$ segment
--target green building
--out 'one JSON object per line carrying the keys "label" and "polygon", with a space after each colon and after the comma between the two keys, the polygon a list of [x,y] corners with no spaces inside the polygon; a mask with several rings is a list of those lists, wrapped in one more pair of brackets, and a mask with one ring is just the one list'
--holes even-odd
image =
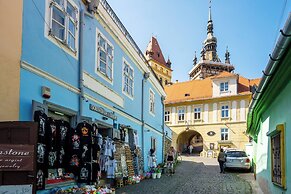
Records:
{"label": "green building", "polygon": [[254,140],[254,158],[256,179],[261,189],[265,193],[291,193],[291,107],[291,23],[291,13],[289,13],[288,19],[281,33],[265,70],[261,82],[257,88],[252,88],[253,94],[253,98],[249,110],[247,122],[248,128],[247,132]]}

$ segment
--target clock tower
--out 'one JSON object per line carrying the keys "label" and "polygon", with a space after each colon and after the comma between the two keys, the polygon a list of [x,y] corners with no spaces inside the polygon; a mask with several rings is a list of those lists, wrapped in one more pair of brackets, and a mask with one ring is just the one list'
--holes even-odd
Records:
{"label": "clock tower", "polygon": [[216,75],[223,71],[232,72],[234,71],[234,67],[230,62],[230,55],[228,49],[226,50],[225,57],[225,62],[223,63],[220,59],[217,52],[217,38],[214,36],[213,31],[213,23],[211,13],[211,4],[209,7],[209,15],[207,27],[207,37],[203,44],[202,50],[201,51],[200,60],[197,62],[196,52],[193,61],[193,67],[190,71],[189,74],[190,80],[204,79],[208,77]]}

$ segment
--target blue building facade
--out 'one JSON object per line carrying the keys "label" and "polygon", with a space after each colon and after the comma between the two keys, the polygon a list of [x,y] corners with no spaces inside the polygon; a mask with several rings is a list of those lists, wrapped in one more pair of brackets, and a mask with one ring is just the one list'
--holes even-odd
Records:
{"label": "blue building facade", "polygon": [[105,0],[101,0],[95,13],[85,1],[79,0],[54,0],[30,1],[23,1],[23,27],[20,81],[20,110],[19,117],[21,121],[30,121],[33,117],[33,112],[39,108],[45,110],[49,116],[61,117],[69,122],[74,126],[83,120],[96,124],[102,129],[104,134],[114,137],[120,137],[120,127],[126,130],[133,130],[138,136],[138,143],[143,152],[144,160],[144,169],[147,170],[147,156],[150,149],[155,148],[157,157],[157,163],[163,162],[164,123],[163,119],[164,109],[163,103],[165,92],[144,57],[142,53],[118,18]]}

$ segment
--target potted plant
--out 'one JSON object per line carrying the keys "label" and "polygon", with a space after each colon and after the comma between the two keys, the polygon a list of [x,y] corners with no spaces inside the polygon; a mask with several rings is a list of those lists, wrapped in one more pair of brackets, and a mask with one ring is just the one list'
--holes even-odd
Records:
{"label": "potted plant", "polygon": [[151,172],[147,172],[145,176],[148,180],[151,176]]}
{"label": "potted plant", "polygon": [[158,180],[160,177],[161,179],[161,169],[160,168],[156,168],[156,171],[155,171],[157,175]]}
{"label": "potted plant", "polygon": [[155,168],[152,168],[151,171],[150,171],[153,179],[156,179],[157,174]]}

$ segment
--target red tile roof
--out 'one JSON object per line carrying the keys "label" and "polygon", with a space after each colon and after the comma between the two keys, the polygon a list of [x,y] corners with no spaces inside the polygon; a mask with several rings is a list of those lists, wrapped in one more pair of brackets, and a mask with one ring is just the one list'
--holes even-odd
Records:
{"label": "red tile roof", "polygon": [[177,83],[170,85],[165,86],[165,91],[167,95],[165,102],[165,104],[175,103],[198,100],[208,99],[212,98],[212,79],[227,77],[237,76],[238,78],[238,85],[237,89],[238,91],[238,95],[249,94],[251,94],[250,90],[250,86],[253,86],[254,84],[258,85],[260,80],[261,79],[252,79],[250,80],[243,77],[237,74],[227,72],[223,72],[218,75],[206,78],[207,79],[199,80],[194,80],[183,82]]}
{"label": "red tile roof", "polygon": [[166,68],[166,62],[165,60],[162,52],[158,42],[156,38],[155,37],[151,37],[151,39],[147,47],[146,51],[146,55],[147,57],[149,52],[150,52],[154,53],[153,54],[151,58],[157,62],[165,66]]}

